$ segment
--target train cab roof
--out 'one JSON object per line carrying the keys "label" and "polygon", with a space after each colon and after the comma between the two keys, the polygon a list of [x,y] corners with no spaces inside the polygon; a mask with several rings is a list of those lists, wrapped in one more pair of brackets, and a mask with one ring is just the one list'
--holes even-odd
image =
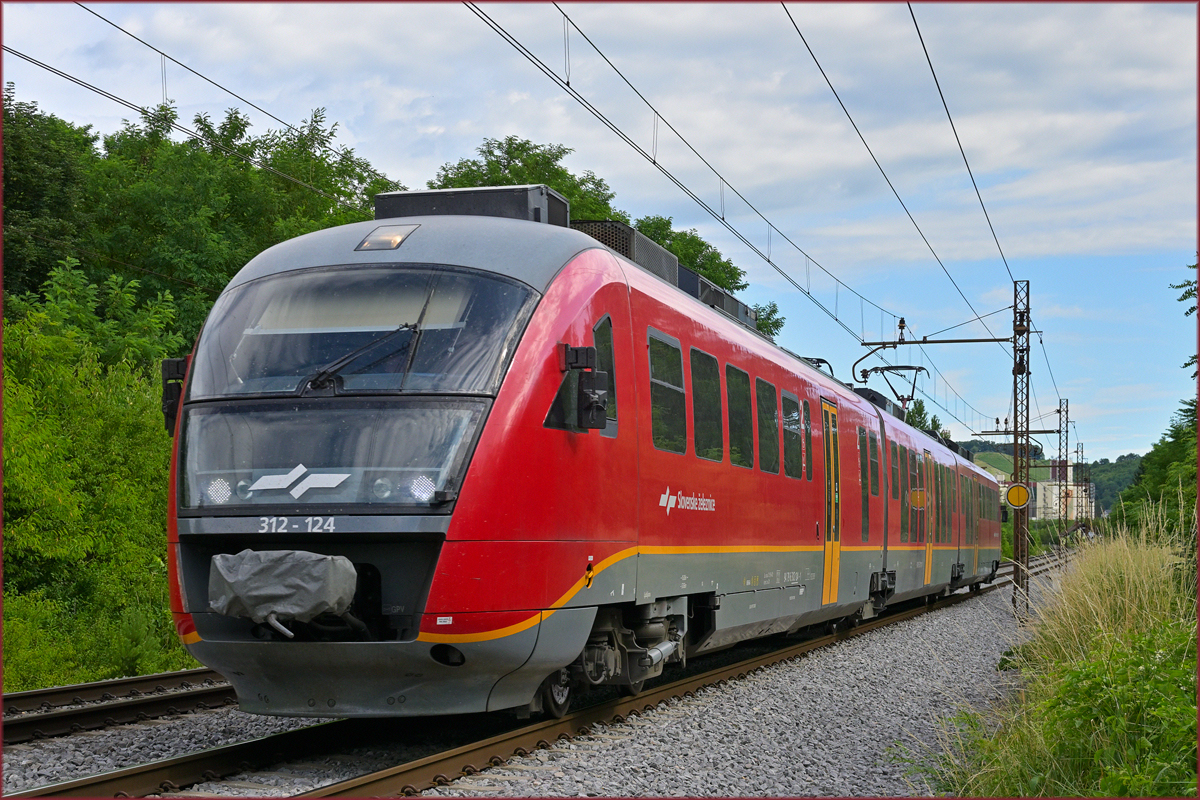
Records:
{"label": "train cab roof", "polygon": [[[348,224],[318,231],[279,243],[256,256],[229,282],[226,291],[257,279],[284,272],[315,267],[390,264],[394,263],[452,265],[498,273],[519,280],[543,294],[559,270],[574,256],[587,249],[607,249],[591,236],[568,228],[528,221],[482,216],[431,215],[395,218]],[[387,249],[358,249],[376,228],[414,226],[396,247]]]}

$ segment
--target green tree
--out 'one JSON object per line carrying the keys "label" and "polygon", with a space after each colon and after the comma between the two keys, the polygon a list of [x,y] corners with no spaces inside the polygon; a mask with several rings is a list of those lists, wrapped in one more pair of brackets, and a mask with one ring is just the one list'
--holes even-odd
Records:
{"label": "green tree", "polygon": [[562,159],[575,151],[558,143],[542,145],[511,135],[501,140],[485,138],[477,149],[478,159],[461,159],[455,163],[447,163],[439,168],[435,178],[427,182],[428,188],[435,189],[538,184],[544,184],[563,195],[570,204],[571,217],[575,219],[596,220],[611,219],[629,223],[628,214],[613,207],[611,203],[615,196],[606,182],[588,169],[578,176],[562,165]]}
{"label": "green tree", "polygon": [[920,430],[927,430],[929,426],[929,421],[923,400],[917,398],[907,410],[905,416],[905,422],[914,427]]}
{"label": "green tree", "polygon": [[39,111],[36,103],[17,102],[14,84],[7,83],[3,95],[3,254],[5,291],[11,294],[36,290],[46,279],[55,262],[71,254],[88,225],[90,205],[83,200],[90,171],[99,158],[95,145],[98,138],[88,126],[78,127]]}
{"label": "green tree", "polygon": [[779,310],[775,301],[770,301],[764,305],[756,304],[753,307],[757,315],[756,326],[759,331],[773,340],[782,329],[786,319],[779,314]]}
{"label": "green tree", "polygon": [[[1178,300],[1185,303],[1190,300],[1191,304],[1185,312],[1185,316],[1190,316],[1196,313],[1197,307],[1196,301],[1197,297],[1197,282],[1196,277],[1178,284],[1169,284],[1170,288],[1184,290]],[[1182,368],[1197,367],[1197,355],[1193,353]],[[1196,273],[1197,263],[1186,267],[1192,274]],[[1198,370],[1194,369],[1192,375],[1193,380],[1197,378]]]}
{"label": "green tree", "polygon": [[1184,400],[1172,419],[1166,432],[1142,459],[1134,476],[1133,484],[1120,494],[1120,504],[1114,511],[1132,525],[1157,504],[1169,521],[1182,528],[1182,533],[1187,533],[1196,512],[1197,492],[1197,401],[1195,397]]}
{"label": "green tree", "polygon": [[1104,458],[1090,465],[1091,479],[1096,488],[1096,501],[1098,509],[1110,510],[1117,501],[1120,493],[1131,485],[1137,469],[1141,461],[1141,456],[1134,454],[1120,455],[1114,463]]}
{"label": "green tree", "polygon": [[[645,236],[676,255],[681,265],[704,277],[716,285],[733,294],[748,287],[745,278],[745,272],[723,256],[718,250],[700,236],[696,229],[681,231],[672,228],[673,219],[669,217],[651,215],[638,219],[633,226]],[[752,306],[757,313],[756,328],[773,341],[782,329],[786,320],[780,313],[776,301]]]}
{"label": "green tree", "polygon": [[186,343],[191,344],[216,294],[255,255],[280,241],[329,226],[371,219],[370,202],[373,192],[402,187],[387,180],[349,149],[335,146],[337,124],[327,126],[322,108],[297,127],[253,137],[247,117],[232,109],[218,125],[202,114],[192,123],[205,140],[175,141],[171,138],[176,110],[162,105],[104,138],[104,156],[94,165],[87,188],[87,202],[96,210],[88,241],[90,250],[102,258],[82,258],[90,277],[135,267],[147,293],[170,288],[178,293],[179,329]]}
{"label": "green tree", "polygon": [[679,231],[672,228],[672,218],[652,215],[638,219],[633,225],[637,230],[678,257],[680,264],[701,275],[716,285],[732,293],[744,290],[748,285],[745,279],[745,273],[699,235],[696,229]]}

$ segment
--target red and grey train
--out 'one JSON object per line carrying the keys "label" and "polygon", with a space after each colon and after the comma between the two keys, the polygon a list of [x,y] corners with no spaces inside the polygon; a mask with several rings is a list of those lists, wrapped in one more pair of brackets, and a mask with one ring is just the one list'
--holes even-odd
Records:
{"label": "red and grey train", "polygon": [[[338,226],[280,243],[248,262],[218,298],[189,358],[164,362],[164,410],[174,437],[168,522],[171,604],[177,630],[192,655],[229,678],[245,711],[282,715],[367,716],[428,715],[513,709],[561,714],[580,688],[611,683],[633,693],[668,664],[748,639],[877,614],[885,605],[991,581],[1001,558],[997,484],[958,448],[913,428],[868,398],[769,341],[707,296],[706,302],[572,226],[562,197],[542,186],[379,195],[375,221]],[[615,222],[606,225],[629,236],[639,261],[660,272],[665,251]]]}

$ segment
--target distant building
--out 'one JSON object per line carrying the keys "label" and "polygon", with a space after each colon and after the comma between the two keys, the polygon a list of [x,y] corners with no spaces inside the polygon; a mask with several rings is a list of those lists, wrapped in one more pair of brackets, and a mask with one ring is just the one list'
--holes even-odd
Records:
{"label": "distant building", "polygon": [[[1049,466],[1049,480],[1031,481],[1030,519],[1071,521],[1094,518],[1096,488],[1094,483],[1075,483],[1075,464],[1063,464],[1055,459]],[[1000,479],[1000,487],[1003,498],[1010,483],[1007,479]]]}

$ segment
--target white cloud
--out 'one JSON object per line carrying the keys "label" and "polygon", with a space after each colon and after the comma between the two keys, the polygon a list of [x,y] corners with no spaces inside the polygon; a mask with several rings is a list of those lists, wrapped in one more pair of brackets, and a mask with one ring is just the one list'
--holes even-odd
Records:
{"label": "white cloud", "polygon": [[[1180,354],[1194,349],[1194,329],[1164,284],[1177,281],[1196,250],[1196,7],[1170,4],[950,4],[913,6],[933,63],[1001,244],[1017,277],[1034,281],[1035,317],[1046,329],[1060,389],[1078,389],[1079,419],[1115,427],[1113,456],[1155,440],[1178,392]],[[850,337],[464,7],[458,4],[150,3],[96,5],[95,10],[221,84],[293,123],[324,106],[346,144],[393,177],[417,189],[444,163],[471,156],[483,138],[514,135],[571,146],[570,169],[591,169],[614,188],[617,206],[637,216],[658,212],[701,231],[752,275],[751,298],[779,300],[788,318],[789,346],[851,363],[861,354]],[[562,6],[633,84],[726,179],[725,214],[758,248],[766,249],[766,224],[733,195],[736,188],[795,242],[847,283],[927,332],[962,322],[968,310],[898,205],[778,4],[591,3]],[[975,308],[984,313],[1012,303],[1012,288],[960,156],[906,7],[899,4],[796,4],[789,10],[905,203]],[[5,3],[4,43],[145,106],[162,100],[161,58],[73,4]],[[644,149],[654,149],[654,116],[574,30],[570,36],[570,81]],[[18,100],[35,100],[50,112],[109,134],[134,113],[6,55],[4,79],[16,82]],[[562,16],[549,4],[486,4],[482,8],[560,74],[565,74]],[[1012,377],[994,355],[938,351],[932,357],[980,409],[1005,408]],[[721,183],[660,121],[657,159],[715,209],[721,206]],[[185,121],[198,112],[219,118],[239,101],[169,63],[166,84]],[[813,269],[813,293],[844,319],[857,313],[852,301]],[[775,238],[772,257],[806,285],[805,258]],[[1131,365],[1145,375],[1145,390],[1120,386]],[[256,133],[279,124],[248,108]],[[867,312],[850,327],[880,328]]]}

